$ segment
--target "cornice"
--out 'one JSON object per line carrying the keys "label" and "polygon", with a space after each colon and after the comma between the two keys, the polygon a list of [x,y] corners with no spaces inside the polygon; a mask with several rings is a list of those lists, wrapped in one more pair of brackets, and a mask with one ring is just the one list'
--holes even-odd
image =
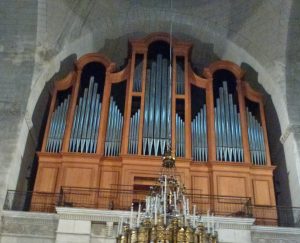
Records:
{"label": "cornice", "polygon": [[284,144],[287,139],[291,133],[300,133],[300,124],[289,124],[285,129],[282,134],[280,138],[281,143]]}

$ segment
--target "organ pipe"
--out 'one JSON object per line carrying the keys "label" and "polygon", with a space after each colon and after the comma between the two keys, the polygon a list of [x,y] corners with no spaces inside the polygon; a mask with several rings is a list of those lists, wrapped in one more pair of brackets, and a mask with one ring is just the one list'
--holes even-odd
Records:
{"label": "organ pipe", "polygon": [[202,109],[197,113],[195,117],[192,121],[192,148],[193,160],[198,161],[207,161],[208,155],[207,156],[208,151],[207,146],[207,135],[206,114],[206,105],[204,104]]}
{"label": "organ pipe", "polygon": [[156,156],[164,153],[167,143],[171,129],[171,124],[170,120],[171,112],[171,82],[169,74],[169,62],[167,59],[163,58],[161,54],[158,54],[155,61],[152,61],[148,70],[147,68],[147,75],[145,96],[144,117],[143,140],[143,155],[150,155],[154,154]]}
{"label": "organ pipe", "polygon": [[185,125],[183,119],[176,113],[176,148],[176,156],[180,157],[184,157],[185,139],[184,130],[185,132]]}
{"label": "organ pipe", "polygon": [[250,150],[251,160],[253,164],[258,165],[265,165],[266,163],[265,145],[264,142],[263,128],[262,127],[255,117],[247,108],[246,112],[247,116],[248,126],[248,135]]}
{"label": "organ pipe", "polygon": [[105,156],[115,156],[119,155],[120,151],[123,123],[123,116],[112,96],[110,99],[109,115],[106,135],[105,146]]}
{"label": "organ pipe", "polygon": [[100,94],[97,93],[98,89],[98,84],[94,82],[94,77],[91,77],[89,84],[89,87],[84,89],[83,96],[79,98],[79,102],[75,109],[75,113],[73,125],[71,135],[69,147],[69,151],[73,152],[92,153],[96,152],[98,134],[99,124],[100,119],[101,107]]}
{"label": "organ pipe", "polygon": [[52,115],[50,126],[49,134],[46,147],[46,151],[49,152],[60,152],[61,150],[62,142],[66,124],[66,118],[70,99],[70,95],[68,95],[68,97],[64,99],[64,101],[59,104],[56,108]]}
{"label": "organ pipe", "polygon": [[142,86],[142,81],[141,83],[142,78],[142,74],[143,62],[140,62],[136,65],[135,70],[133,84],[133,91],[136,92],[141,92]]}
{"label": "organ pipe", "polygon": [[226,161],[230,161],[239,162],[243,161],[243,151],[241,135],[240,115],[237,110],[237,106],[233,103],[233,99],[232,94],[228,94],[227,84],[224,80],[222,87],[219,88],[219,98],[216,99],[216,107],[214,108],[215,118],[215,126],[216,142],[217,150],[216,148],[217,156],[217,160]]}
{"label": "organ pipe", "polygon": [[176,93],[179,94],[184,94],[184,71],[180,64],[177,63],[176,68],[177,66],[176,79]]}
{"label": "organ pipe", "polygon": [[131,154],[137,154],[138,152],[138,133],[140,114],[140,109],[138,109],[138,110],[130,119],[130,125],[129,138],[128,153]]}

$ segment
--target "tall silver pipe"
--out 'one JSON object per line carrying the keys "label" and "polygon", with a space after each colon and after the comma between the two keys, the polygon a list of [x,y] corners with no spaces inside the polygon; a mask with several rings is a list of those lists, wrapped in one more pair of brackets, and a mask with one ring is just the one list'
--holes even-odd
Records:
{"label": "tall silver pipe", "polygon": [[151,86],[149,87],[150,91],[149,113],[149,124],[147,138],[148,136],[148,153],[151,154],[153,145],[154,120],[155,104],[155,92],[156,74],[156,69],[157,65],[156,62],[152,62],[151,69]]}
{"label": "tall silver pipe", "polygon": [[91,137],[92,135],[93,122],[95,114],[96,98],[98,86],[97,83],[95,83],[93,88],[91,100],[91,106],[89,114],[87,114],[87,119],[88,123],[87,127],[86,132],[84,135],[85,139],[86,137],[85,149],[85,153],[90,152]]}
{"label": "tall silver pipe", "polygon": [[232,161],[232,146],[231,133],[230,128],[231,130],[230,121],[229,105],[228,96],[227,83],[225,82],[223,82],[224,102],[225,115],[226,133],[227,142],[228,150],[227,149],[228,155],[228,160],[231,161]]}
{"label": "tall silver pipe", "polygon": [[161,79],[162,85],[161,105],[161,117],[160,122],[161,120],[160,129],[160,133],[161,131],[160,138],[160,143],[161,153],[164,154],[166,145],[167,135],[167,110],[168,102],[167,104],[168,84],[168,79],[167,81],[168,75],[168,63],[167,59],[163,59],[162,64],[162,81]]}
{"label": "tall silver pipe", "polygon": [[154,129],[154,152],[155,156],[157,156],[160,142],[160,130],[161,110],[161,98],[162,78],[162,73],[161,75],[162,69],[162,55],[157,55],[157,67],[156,71],[155,88],[155,110]]}
{"label": "tall silver pipe", "polygon": [[96,102],[97,106],[96,111],[97,111],[95,119],[94,127],[93,131],[93,135],[92,142],[93,140],[92,152],[94,152],[95,153],[97,148],[98,136],[99,125],[100,121],[101,109],[101,103],[100,94],[97,94],[96,98],[97,100],[97,104]]}
{"label": "tall silver pipe", "polygon": [[162,55],[157,55],[157,59],[150,64],[151,69],[147,71],[147,78],[145,96],[144,116],[143,137],[143,154],[147,154],[151,155],[151,153],[155,155],[163,154],[165,150],[166,146],[166,141],[168,141],[171,128],[171,121],[169,116],[171,116],[171,89],[170,85],[171,83],[169,79],[168,60],[166,59],[162,59]]}
{"label": "tall silver pipe", "polygon": [[234,112],[233,99],[231,94],[229,94],[229,105],[230,123],[230,131],[231,135],[232,151],[232,161],[237,161],[237,146],[235,132],[236,121],[235,119]]}
{"label": "tall silver pipe", "polygon": [[143,153],[145,156],[148,143],[148,133],[149,115],[150,95],[151,79],[151,73],[150,69],[147,69],[146,85],[145,92],[145,96],[144,113],[144,118],[143,135]]}

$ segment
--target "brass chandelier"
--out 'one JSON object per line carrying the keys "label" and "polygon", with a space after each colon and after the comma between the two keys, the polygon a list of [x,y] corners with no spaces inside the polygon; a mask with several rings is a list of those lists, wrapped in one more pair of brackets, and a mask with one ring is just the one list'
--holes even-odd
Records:
{"label": "brass chandelier", "polygon": [[175,243],[179,242],[194,243],[218,243],[218,237],[215,229],[214,216],[207,213],[207,222],[205,226],[202,220],[201,216],[196,213],[196,205],[193,205],[193,211],[190,215],[190,202],[185,193],[185,188],[175,176],[175,159],[169,146],[163,158],[162,169],[157,185],[150,188],[150,195],[145,197],[145,212],[141,213],[141,204],[139,204],[137,218],[133,220],[133,206],[131,206],[131,212],[129,222],[123,223],[123,218],[118,227],[118,232],[117,243]]}

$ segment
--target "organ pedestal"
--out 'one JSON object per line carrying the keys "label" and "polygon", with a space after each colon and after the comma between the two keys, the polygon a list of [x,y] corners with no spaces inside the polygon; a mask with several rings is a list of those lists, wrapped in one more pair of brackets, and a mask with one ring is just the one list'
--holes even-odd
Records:
{"label": "organ pedestal", "polygon": [[275,205],[273,178],[274,166],[271,165],[266,128],[266,122],[262,95],[251,88],[243,78],[243,71],[235,64],[229,61],[218,61],[209,65],[201,75],[194,72],[189,61],[192,44],[172,39],[170,52],[170,36],[163,33],[154,33],[142,39],[131,41],[131,53],[126,67],[120,71],[116,71],[115,64],[101,54],[87,54],[77,60],[74,70],[66,78],[55,83],[42,148],[38,155],[38,170],[34,190],[38,192],[59,192],[62,187],[111,188],[122,185],[133,190],[138,185],[151,186],[151,178],[156,178],[161,171],[161,157],[170,144],[177,158],[176,164],[177,173],[187,188],[196,193],[212,195],[250,197],[255,205]]}

